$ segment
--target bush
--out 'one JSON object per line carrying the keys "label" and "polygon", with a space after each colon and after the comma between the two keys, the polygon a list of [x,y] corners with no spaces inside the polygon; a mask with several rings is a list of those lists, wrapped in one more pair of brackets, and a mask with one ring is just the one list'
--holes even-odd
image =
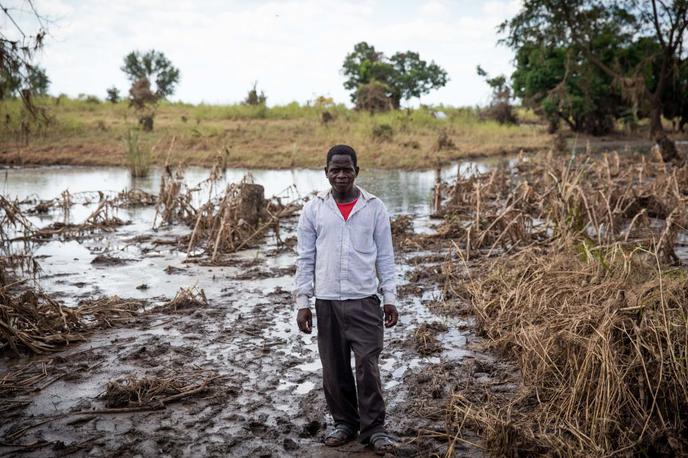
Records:
{"label": "bush", "polygon": [[391,125],[387,124],[378,124],[373,127],[372,132],[372,136],[374,140],[382,142],[388,141],[392,140],[394,135],[394,131]]}
{"label": "bush", "polygon": [[252,89],[248,92],[247,96],[243,103],[247,105],[255,106],[258,105],[265,105],[267,98],[262,90],[258,95],[257,86],[257,82],[254,82]]}
{"label": "bush", "polygon": [[393,107],[392,101],[387,95],[388,90],[386,85],[376,81],[373,82],[359,86],[359,87],[356,93],[356,103],[355,108],[358,110],[363,110],[372,113],[387,111]]}
{"label": "bush", "polygon": [[118,103],[120,99],[119,90],[114,86],[111,87],[106,90],[107,94],[106,100],[114,104]]}
{"label": "bush", "polygon": [[148,175],[150,170],[151,158],[150,149],[141,145],[139,141],[139,136],[138,131],[132,129],[128,131],[125,141],[125,146],[126,156],[129,168],[133,177],[144,177]]}

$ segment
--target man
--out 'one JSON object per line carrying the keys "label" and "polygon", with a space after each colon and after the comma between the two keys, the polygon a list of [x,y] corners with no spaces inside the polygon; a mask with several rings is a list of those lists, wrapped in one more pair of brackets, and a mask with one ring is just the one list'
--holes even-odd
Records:
{"label": "man", "polygon": [[[385,412],[378,362],[383,343],[383,313],[385,327],[393,327],[397,322],[394,254],[388,213],[381,200],[354,184],[359,171],[356,153],[349,145],[336,145],[327,152],[325,172],[332,189],[320,193],[303,207],[298,226],[298,253],[295,294],[298,326],[301,331],[310,334],[312,330],[312,313],[309,307],[309,298],[315,295],[318,335],[318,347],[323,369],[323,386],[328,407],[336,426],[326,437],[325,445],[338,446],[353,440],[359,430],[361,442],[370,444],[379,455],[389,451],[395,446],[384,428]],[[356,382],[351,370],[351,350],[355,356]],[[383,294],[384,306],[380,309],[379,288]]]}

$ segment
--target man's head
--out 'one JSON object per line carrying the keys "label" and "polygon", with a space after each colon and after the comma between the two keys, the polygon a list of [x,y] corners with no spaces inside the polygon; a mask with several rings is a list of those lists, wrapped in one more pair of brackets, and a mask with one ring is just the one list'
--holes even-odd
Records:
{"label": "man's head", "polygon": [[359,172],[359,168],[357,165],[357,158],[355,150],[347,145],[335,145],[327,152],[325,172],[328,179],[334,191],[344,194],[350,192],[353,188],[355,179]]}

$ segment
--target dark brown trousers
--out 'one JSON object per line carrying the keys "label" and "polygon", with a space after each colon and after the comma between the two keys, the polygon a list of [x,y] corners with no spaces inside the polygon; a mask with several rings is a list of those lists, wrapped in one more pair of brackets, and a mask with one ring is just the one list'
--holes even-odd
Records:
{"label": "dark brown trousers", "polygon": [[[319,352],[322,364],[324,392],[329,410],[336,424],[343,423],[349,425],[355,430],[360,430],[360,441],[366,443],[372,434],[384,429],[385,407],[382,391],[378,362],[383,345],[383,314],[378,296],[371,296],[363,299],[336,301],[316,299],[316,306]],[[351,351],[355,356],[356,377],[354,381],[351,364]]]}

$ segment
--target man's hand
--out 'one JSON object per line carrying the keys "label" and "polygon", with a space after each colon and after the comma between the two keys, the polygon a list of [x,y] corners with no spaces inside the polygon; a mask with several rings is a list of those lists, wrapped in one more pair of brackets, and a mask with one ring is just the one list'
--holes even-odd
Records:
{"label": "man's hand", "polygon": [[396,325],[398,321],[398,312],[394,304],[385,304],[383,307],[385,320],[384,325],[388,328],[392,327]]}
{"label": "man's hand", "polygon": [[296,320],[299,328],[302,332],[309,334],[312,332],[312,313],[310,308],[304,308],[298,310],[297,316]]}

